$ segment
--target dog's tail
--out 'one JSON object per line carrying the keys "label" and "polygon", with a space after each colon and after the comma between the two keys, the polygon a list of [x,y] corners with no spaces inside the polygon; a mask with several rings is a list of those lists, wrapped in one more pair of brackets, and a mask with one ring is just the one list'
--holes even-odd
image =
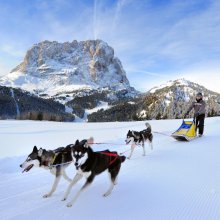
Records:
{"label": "dog's tail", "polygon": [[120,156],[121,163],[122,162],[124,162],[126,158],[125,156]]}
{"label": "dog's tail", "polygon": [[151,131],[151,125],[147,122],[146,121],[145,125],[147,129],[147,131],[148,129],[150,133]]}

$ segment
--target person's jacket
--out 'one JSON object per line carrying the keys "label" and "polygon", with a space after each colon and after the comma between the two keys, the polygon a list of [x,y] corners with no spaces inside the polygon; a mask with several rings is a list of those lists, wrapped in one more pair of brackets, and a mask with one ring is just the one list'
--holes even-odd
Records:
{"label": "person's jacket", "polygon": [[196,116],[200,115],[205,114],[206,111],[205,110],[206,104],[204,100],[200,100],[199,102],[195,101],[193,102],[187,111],[186,115],[187,114],[194,108],[194,115]]}

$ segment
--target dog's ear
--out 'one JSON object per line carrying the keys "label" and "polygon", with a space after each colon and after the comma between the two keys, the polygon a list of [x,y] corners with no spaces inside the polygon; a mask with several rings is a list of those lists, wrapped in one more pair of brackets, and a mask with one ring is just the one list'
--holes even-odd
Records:
{"label": "dog's ear", "polygon": [[83,146],[83,147],[88,148],[89,146],[89,144],[87,140],[86,140]]}
{"label": "dog's ear", "polygon": [[33,152],[37,152],[38,150],[36,146],[34,146],[33,151]]}
{"label": "dog's ear", "polygon": [[87,140],[88,144],[93,144],[94,143],[94,139],[95,138],[91,137]]}
{"label": "dog's ear", "polygon": [[41,157],[43,153],[43,149],[41,147],[38,151],[38,156]]}
{"label": "dog's ear", "polygon": [[77,139],[75,143],[75,145],[78,145],[79,144],[79,140]]}

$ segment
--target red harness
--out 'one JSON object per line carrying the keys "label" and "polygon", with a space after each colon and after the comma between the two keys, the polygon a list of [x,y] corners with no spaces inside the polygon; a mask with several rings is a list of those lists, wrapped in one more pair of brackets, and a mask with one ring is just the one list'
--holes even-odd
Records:
{"label": "red harness", "polygon": [[113,153],[103,152],[99,152],[102,154],[106,155],[110,157],[115,157],[110,161],[109,166],[115,162],[119,156],[117,153]]}

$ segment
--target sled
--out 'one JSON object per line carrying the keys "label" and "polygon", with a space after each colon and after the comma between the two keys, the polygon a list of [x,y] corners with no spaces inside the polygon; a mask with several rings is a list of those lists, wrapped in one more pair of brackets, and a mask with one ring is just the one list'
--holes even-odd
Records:
{"label": "sled", "polygon": [[171,136],[177,140],[180,141],[189,141],[195,139],[197,137],[196,134],[196,127],[194,121],[184,121],[184,119],[180,127],[173,133],[172,134]]}

